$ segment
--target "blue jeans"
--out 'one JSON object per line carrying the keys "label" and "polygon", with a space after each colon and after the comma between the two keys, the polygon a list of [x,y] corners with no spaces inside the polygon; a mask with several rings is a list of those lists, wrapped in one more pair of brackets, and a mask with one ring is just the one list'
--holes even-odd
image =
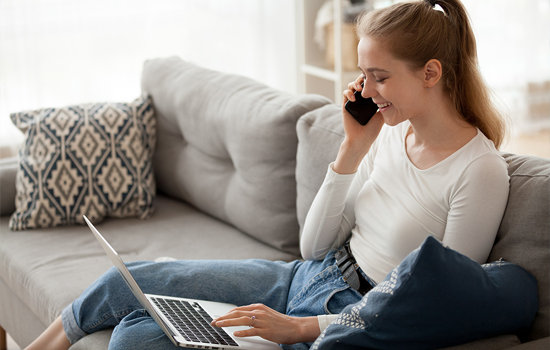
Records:
{"label": "blue jeans", "polygon": [[[347,305],[359,302],[362,296],[345,282],[336,264],[332,250],[323,261],[313,261],[275,262],[263,260],[204,260],[160,262],[134,262],[126,265],[144,293],[216,301],[234,304],[240,306],[261,302],[279,312],[292,316],[301,317],[340,313]],[[108,348],[113,350],[132,349],[177,349],[134,297],[115,268],[111,268],[88,288],[73,303],[63,310],[62,317],[63,324],[67,337],[73,344],[85,335],[115,326]],[[310,344],[296,344],[294,348],[308,348]]]}

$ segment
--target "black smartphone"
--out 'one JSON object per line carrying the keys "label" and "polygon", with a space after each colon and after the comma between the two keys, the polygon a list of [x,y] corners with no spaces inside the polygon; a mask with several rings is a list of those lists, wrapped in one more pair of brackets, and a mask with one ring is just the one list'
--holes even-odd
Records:
{"label": "black smartphone", "polygon": [[[361,91],[355,91],[354,95],[356,100],[355,102],[349,101],[345,103],[345,109],[362,125],[366,125],[370,120],[374,116],[378,110],[378,106],[372,101],[372,98],[363,98],[361,95]],[[360,85],[363,86],[363,84]]]}

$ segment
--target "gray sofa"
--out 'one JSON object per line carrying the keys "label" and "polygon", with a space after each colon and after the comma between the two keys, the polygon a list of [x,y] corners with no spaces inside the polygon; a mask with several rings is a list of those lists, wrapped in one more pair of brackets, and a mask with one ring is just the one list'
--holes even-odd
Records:
{"label": "gray sofa", "polygon": [[[153,159],[158,194],[155,200],[155,213],[148,220],[107,218],[96,226],[127,261],[150,260],[163,256],[185,259],[230,259],[261,258],[287,261],[299,258],[299,233],[309,207],[324,177],[328,163],[334,159],[343,136],[339,107],[322,97],[314,95],[295,96],[272,89],[250,79],[204,69],[174,57],[147,61],[144,66],[141,89],[152,96],[158,120],[158,140]],[[22,347],[26,346],[52,322],[66,305],[112,265],[86,226],[75,226],[12,232],[7,226],[14,207],[17,158],[0,160],[0,325]],[[511,191],[507,209],[489,260],[505,259],[523,266],[538,278],[540,308],[534,323],[528,333],[505,335],[455,347],[461,349],[548,349],[550,345],[549,329],[550,279],[550,159],[505,154],[511,178]],[[70,349],[106,349],[112,331],[103,331],[84,338]]]}

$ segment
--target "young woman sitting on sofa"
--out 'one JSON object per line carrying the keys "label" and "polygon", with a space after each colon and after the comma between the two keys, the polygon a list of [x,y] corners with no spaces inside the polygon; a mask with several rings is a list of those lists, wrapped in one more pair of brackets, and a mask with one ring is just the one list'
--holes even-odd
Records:
{"label": "young woman sitting on sofa", "polygon": [[[142,290],[150,293],[233,303],[241,306],[212,322],[217,326],[243,325],[252,327],[235,336],[258,336],[283,344],[312,342],[345,306],[358,302],[430,234],[446,245],[480,263],[484,263],[489,255],[506,205],[509,189],[507,165],[497,151],[504,137],[505,124],[491,102],[488,91],[477,68],[476,42],[465,9],[459,0],[421,0],[402,3],[368,13],[361,18],[357,26],[359,67],[363,74],[344,91],[344,102],[355,101],[354,92],[360,90],[363,97],[372,97],[380,111],[363,127],[342,107],[345,138],[309,211],[301,240],[301,251],[306,260],[287,263],[257,260],[235,261],[205,261],[139,262],[127,264]],[[111,269],[64,310],[62,314],[28,349],[66,349],[85,335],[110,327],[116,327],[111,338],[110,349],[170,349],[175,347],[132,295],[115,269]],[[348,249],[358,264],[356,284],[346,282],[336,266],[335,253]]]}

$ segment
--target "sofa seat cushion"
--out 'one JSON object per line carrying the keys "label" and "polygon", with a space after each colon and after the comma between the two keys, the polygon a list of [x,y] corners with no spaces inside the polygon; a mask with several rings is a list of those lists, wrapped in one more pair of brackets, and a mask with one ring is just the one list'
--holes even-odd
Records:
{"label": "sofa seat cushion", "polygon": [[[60,227],[27,231],[23,233],[10,231],[8,227],[9,216],[2,216],[0,220],[0,276],[11,289],[36,315],[46,325],[51,323],[70,302],[112,265],[87,226]],[[149,220],[143,221],[136,218],[118,219],[109,218],[100,223],[96,227],[119,253],[124,261],[153,260],[160,256],[169,256],[180,259],[229,259],[262,258],[273,260],[292,260],[298,257],[273,248],[212,217],[208,216],[185,203],[159,195],[155,201],[156,211]]]}
{"label": "sofa seat cushion", "polygon": [[296,214],[296,183],[295,176],[297,143],[296,122],[301,115],[329,103],[329,100],[318,95],[293,95],[279,91],[245,77],[218,72],[196,66],[176,57],[152,60],[145,63],[142,78],[142,90],[152,96],[158,119],[158,142],[153,161],[159,190],[176,198],[182,199],[205,212],[274,247],[295,254],[299,254],[299,229]]}
{"label": "sofa seat cushion", "polygon": [[104,350],[108,349],[108,345],[113,331],[113,329],[109,329],[94,333],[83,338],[70,347],[70,350]]}

